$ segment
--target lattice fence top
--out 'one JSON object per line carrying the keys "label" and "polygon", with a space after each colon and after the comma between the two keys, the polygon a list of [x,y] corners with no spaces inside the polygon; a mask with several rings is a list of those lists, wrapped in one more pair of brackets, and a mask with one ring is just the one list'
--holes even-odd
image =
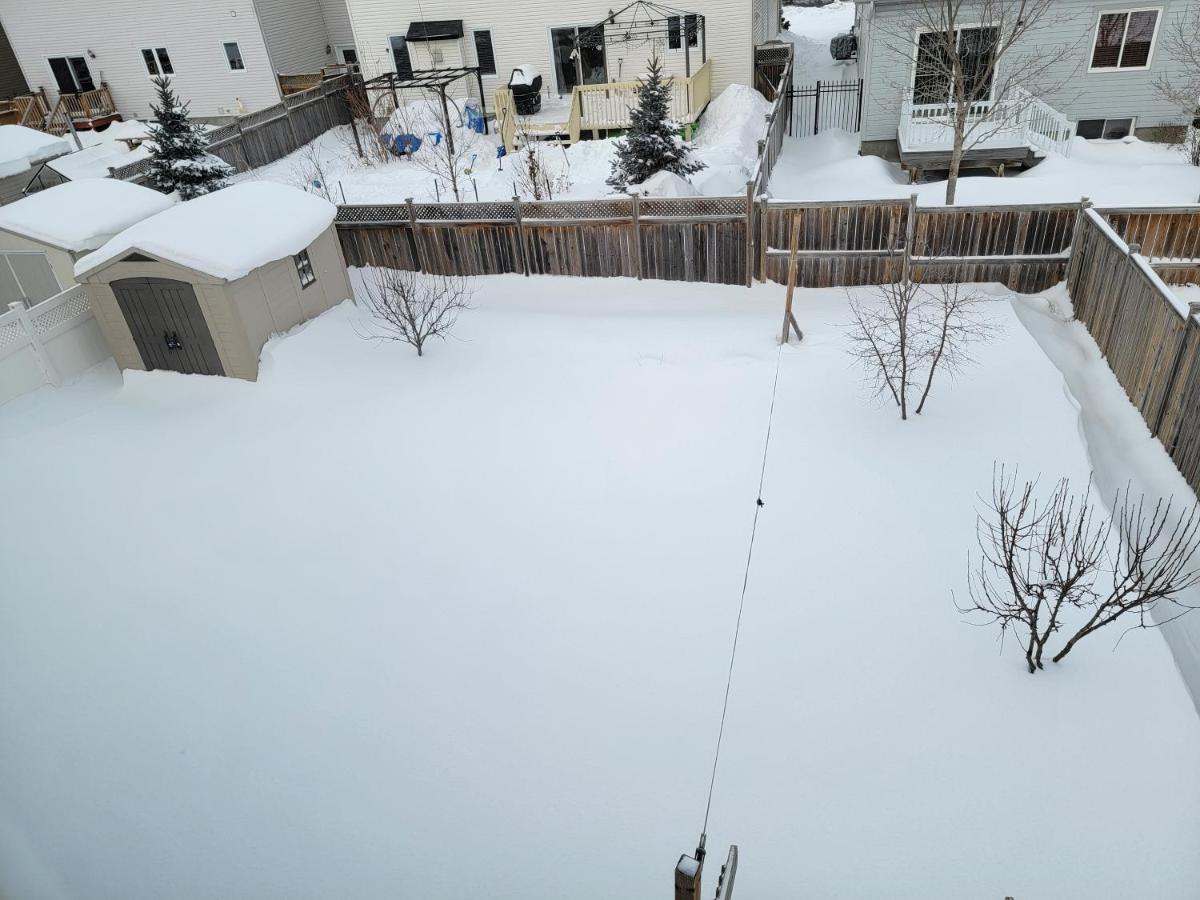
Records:
{"label": "lattice fence top", "polygon": [[597,219],[632,216],[632,201],[626,197],[568,201],[534,201],[521,203],[521,212],[524,217],[534,219]]}
{"label": "lattice fence top", "polygon": [[206,133],[210,146],[217,145],[221,143],[237,137],[239,133],[239,127],[237,123],[230,123],[210,130]]}
{"label": "lattice fence top", "polygon": [[24,329],[19,322],[9,322],[0,325],[0,348],[6,347],[19,342],[24,342],[28,340]]}
{"label": "lattice fence top", "polygon": [[127,180],[143,174],[149,171],[150,165],[150,158],[144,158],[119,167],[112,168],[112,177],[119,180]]}
{"label": "lattice fence top", "polygon": [[88,312],[90,308],[89,299],[83,286],[79,284],[57,302],[50,301],[35,306],[30,310],[36,330],[40,334],[45,334],[57,327]]}
{"label": "lattice fence top", "polygon": [[516,218],[513,203],[509,202],[487,202],[432,204],[424,203],[413,204],[415,215],[418,220],[433,221],[460,221],[491,220],[510,221]]}
{"label": "lattice fence top", "polygon": [[742,197],[700,197],[698,198],[648,198],[641,201],[640,214],[646,216],[680,217],[746,215],[746,199]]}
{"label": "lattice fence top", "polygon": [[341,223],[368,223],[377,222],[408,221],[409,217],[407,206],[403,205],[340,205],[335,221]]}

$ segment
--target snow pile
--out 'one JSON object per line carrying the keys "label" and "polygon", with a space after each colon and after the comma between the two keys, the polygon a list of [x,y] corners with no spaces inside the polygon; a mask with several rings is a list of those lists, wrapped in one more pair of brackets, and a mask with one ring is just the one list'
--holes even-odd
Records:
{"label": "snow pile", "polygon": [[109,179],[91,179],[54,186],[0,208],[0,228],[43,243],[77,253],[96,249],[125,229],[172,206],[174,202],[170,197],[140,185]]}
{"label": "snow pile", "polygon": [[766,119],[772,105],[757,91],[747,85],[733,84],[724,89],[708,107],[702,118],[694,140],[699,156],[706,164],[714,166],[738,166],[746,173],[743,183],[749,178],[757,162],[757,142],[765,136]]}
{"label": "snow pile", "polygon": [[234,280],[267,263],[298,253],[330,226],[337,212],[331,203],[300,190],[264,181],[238,184],[177,205],[128,228],[97,251],[78,260],[75,270],[78,277],[134,250],[227,280]]}
{"label": "snow pile", "polygon": [[19,125],[0,125],[0,177],[7,177],[27,171],[35,164],[72,151],[72,145],[68,140]]}
{"label": "snow pile", "polygon": [[701,194],[686,178],[667,171],[661,171],[651,176],[640,183],[630,186],[630,192],[649,197],[662,197],[671,198],[700,196]]}
{"label": "snow pile", "polygon": [[825,7],[783,7],[783,18],[789,22],[790,29],[780,33],[780,38],[791,42],[794,46],[793,84],[800,86],[814,84],[818,81],[836,81],[855,80],[859,77],[856,61],[838,62],[831,57],[830,42],[836,35],[849,32],[855,21],[855,3],[851,0],[836,0]]}
{"label": "snow pile", "polygon": [[[491,898],[599,900],[660,882],[681,851],[680,813],[704,797],[737,607],[777,359],[779,384],[758,532],[708,838],[709,848],[747,847],[738,897],[794,898],[800,855],[804,897],[1195,898],[1200,873],[1200,724],[1158,629],[1093,638],[1043,674],[1026,675],[1017,644],[961,622],[950,593],[963,591],[979,496],[989,494],[994,460],[1083,487],[1092,466],[1061,378],[1000,293],[988,308],[1001,333],[909,423],[871,399],[848,355],[846,291],[799,291],[795,305],[806,341],[777,349],[782,287],[519,276],[483,277],[453,336],[419,359],[408,347],[362,339],[365,311],[347,303],[268,345],[259,382],[105,369],[106,387],[82,410],[73,387],[0,408],[0,456],[11,471],[0,508],[11,526],[0,544],[0,895],[8,897],[462,897],[464,859]],[[622,864],[587,868],[599,848]]]}

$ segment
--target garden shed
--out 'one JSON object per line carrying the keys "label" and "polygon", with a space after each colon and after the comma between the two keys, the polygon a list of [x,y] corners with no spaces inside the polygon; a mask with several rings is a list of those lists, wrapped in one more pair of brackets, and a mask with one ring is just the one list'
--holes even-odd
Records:
{"label": "garden shed", "polygon": [[0,208],[0,312],[5,310],[9,302],[24,299],[29,306],[46,300],[75,283],[74,266],[80,257],[96,250],[123,230],[172,206],[172,199],[149,188],[110,179],[91,179],[58,185]]}
{"label": "garden shed", "polygon": [[175,206],[132,226],[77,263],[76,276],[87,288],[95,313],[120,367],[230,376],[256,380],[261,349],[269,337],[312,318],[351,296],[348,274],[333,225],[337,208],[318,196],[276,183],[249,181]]}

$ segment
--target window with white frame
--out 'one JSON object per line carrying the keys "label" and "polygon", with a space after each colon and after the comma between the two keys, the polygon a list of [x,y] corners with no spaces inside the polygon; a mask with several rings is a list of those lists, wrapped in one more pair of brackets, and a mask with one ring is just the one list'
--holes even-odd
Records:
{"label": "window with white frame", "polygon": [[302,250],[300,253],[295,255],[294,260],[302,289],[307,287],[316,282],[315,274],[307,250]]}
{"label": "window with white frame", "polygon": [[141,51],[148,73],[152,76],[158,76],[175,74],[166,48],[159,48],[145,48]]}
{"label": "window with white frame", "polygon": [[1092,71],[1107,70],[1111,71],[1144,69],[1149,67],[1161,15],[1161,8],[1144,8],[1119,11],[1104,12],[1099,16],[1090,67]]}
{"label": "window with white frame", "polygon": [[222,45],[231,71],[242,71],[246,68],[244,62],[238,42],[227,42]]}
{"label": "window with white frame", "polygon": [[1112,119],[1088,119],[1078,121],[1076,136],[1087,139],[1096,139],[1117,140],[1127,137],[1134,131],[1134,119],[1128,117]]}

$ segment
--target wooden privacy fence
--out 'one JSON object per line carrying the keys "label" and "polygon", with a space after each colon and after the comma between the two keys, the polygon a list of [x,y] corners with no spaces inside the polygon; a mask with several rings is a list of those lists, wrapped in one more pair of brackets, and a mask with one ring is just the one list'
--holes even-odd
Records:
{"label": "wooden privacy fence", "polygon": [[996,207],[918,207],[915,194],[908,199],[843,202],[760,202],[759,211],[764,238],[759,242],[757,274],[761,280],[786,281],[790,239],[793,226],[798,220],[797,286],[810,287],[858,286],[891,282],[900,279],[904,264],[911,265],[914,277],[930,282],[999,282],[1014,290],[1030,293],[1046,289],[1064,279],[1079,205],[1035,205]]}
{"label": "wooden privacy fence", "polygon": [[594,200],[544,202],[520,201],[450,204],[418,204],[411,201],[399,206],[340,206],[336,223],[346,261],[350,266],[384,266],[442,274],[473,275],[513,273],[600,277],[619,276],[742,285],[750,280],[746,206],[742,198],[640,198],[635,196]]}
{"label": "wooden privacy fence", "polygon": [[[1200,325],[1197,319],[1197,306],[1183,305],[1138,250],[1138,245],[1126,243],[1096,210],[1083,210],[1066,280],[1077,318],[1085,324],[1117,378],[1151,430],[1161,442],[1193,489],[1200,491]],[[1200,225],[1200,211],[1192,210],[1191,219]],[[1171,224],[1182,226],[1182,218]]]}
{"label": "wooden privacy fence", "polygon": [[[311,89],[286,96],[282,102],[237,118],[234,122],[208,131],[210,152],[226,161],[238,172],[243,172],[281,159],[336,125],[349,124],[352,118],[346,94],[348,88],[352,90],[351,76],[343,75],[323,81]],[[111,178],[141,181],[149,170],[149,159],[145,159],[110,170]]]}
{"label": "wooden privacy fence", "polygon": [[1099,211],[1127,243],[1139,245],[1141,255],[1149,259],[1154,269],[1167,283],[1184,284],[1200,282],[1200,215],[1196,207],[1151,208],[1136,209],[1107,209]]}

